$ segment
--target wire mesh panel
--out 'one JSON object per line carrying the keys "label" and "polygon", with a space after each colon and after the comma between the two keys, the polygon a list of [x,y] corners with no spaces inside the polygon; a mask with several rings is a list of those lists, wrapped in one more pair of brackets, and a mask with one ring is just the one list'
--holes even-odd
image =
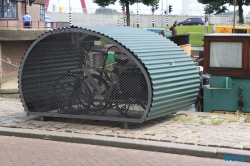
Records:
{"label": "wire mesh panel", "polygon": [[19,84],[21,99],[28,114],[32,114],[44,116],[72,117],[90,119],[106,119],[110,120],[135,121],[142,118],[147,113],[144,111],[149,110],[149,95],[148,88],[149,84],[145,78],[145,73],[138,65],[139,61],[137,61],[129,54],[125,53],[126,49],[115,42],[102,35],[82,30],[75,31],[74,28],[60,29],[49,32],[43,35],[39,38],[30,46],[25,55],[19,71]]}

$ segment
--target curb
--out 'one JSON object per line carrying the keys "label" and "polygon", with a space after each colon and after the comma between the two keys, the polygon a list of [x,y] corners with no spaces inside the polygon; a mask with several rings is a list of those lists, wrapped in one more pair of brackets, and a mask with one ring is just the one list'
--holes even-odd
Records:
{"label": "curb", "polygon": [[19,89],[0,89],[0,94],[15,94],[19,93]]}
{"label": "curb", "polygon": [[26,129],[8,128],[0,127],[0,135],[20,137],[49,140],[65,142],[86,144],[99,145],[104,146],[108,146],[122,148],[142,150],[153,151],[183,155],[187,155],[199,157],[214,158],[220,159],[224,159],[224,156],[228,155],[233,156],[244,156],[246,162],[250,162],[250,151],[234,149],[221,148],[201,146],[183,144],[179,144],[167,142],[163,142],[144,140],[129,139],[127,138],[110,137],[94,135],[81,134],[75,133],[66,133],[51,131],[46,131],[30,129]]}
{"label": "curb", "polygon": [[4,98],[11,98],[20,99],[21,101],[20,97],[20,94],[18,93],[1,93],[0,91],[0,99],[1,97]]}

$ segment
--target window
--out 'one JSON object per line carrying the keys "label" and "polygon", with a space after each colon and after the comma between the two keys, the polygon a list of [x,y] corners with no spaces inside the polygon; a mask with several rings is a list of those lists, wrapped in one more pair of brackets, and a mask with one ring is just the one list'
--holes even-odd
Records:
{"label": "window", "polygon": [[0,0],[0,18],[17,18],[17,11],[16,0]]}
{"label": "window", "polygon": [[229,68],[242,68],[242,61],[243,47],[243,43],[241,42],[211,42],[210,49],[210,67]]}
{"label": "window", "polygon": [[216,76],[225,76],[241,78],[250,78],[250,34],[223,34],[216,33],[212,34],[204,35],[204,53],[203,72]]}
{"label": "window", "polygon": [[45,14],[44,5],[40,5],[40,20],[44,20],[45,18]]}

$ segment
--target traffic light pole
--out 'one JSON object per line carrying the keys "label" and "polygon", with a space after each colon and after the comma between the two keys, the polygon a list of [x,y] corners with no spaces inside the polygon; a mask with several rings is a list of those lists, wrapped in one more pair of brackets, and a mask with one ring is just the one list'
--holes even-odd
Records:
{"label": "traffic light pole", "polygon": [[167,27],[168,25],[168,13],[170,14],[172,11],[172,5],[168,5],[168,12],[165,14],[167,14]]}
{"label": "traffic light pole", "polygon": [[73,25],[72,24],[71,19],[71,4],[70,0],[69,1],[69,26]]}
{"label": "traffic light pole", "polygon": [[152,27],[154,27],[154,9],[152,7]]}
{"label": "traffic light pole", "polygon": [[165,12],[166,16],[166,25],[168,28],[168,0],[166,0],[166,14]]}
{"label": "traffic light pole", "polygon": [[162,5],[161,3],[162,10],[161,8],[162,14],[162,25],[161,25],[163,28],[163,21],[164,23],[163,19],[164,21],[163,17],[164,19],[163,14],[163,0],[162,1]]}
{"label": "traffic light pole", "polygon": [[122,11],[123,15],[124,21],[124,26],[126,26],[126,17],[125,6],[126,5],[122,4],[122,9],[123,13]]}
{"label": "traffic light pole", "polygon": [[138,1],[137,4],[137,28],[139,28],[139,14]]}
{"label": "traffic light pole", "polygon": [[168,28],[168,12],[167,10],[166,17],[166,25]]}

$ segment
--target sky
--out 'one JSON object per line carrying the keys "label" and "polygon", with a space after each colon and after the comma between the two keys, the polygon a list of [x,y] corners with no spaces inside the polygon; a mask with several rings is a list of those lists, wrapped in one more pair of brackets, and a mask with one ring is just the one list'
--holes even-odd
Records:
{"label": "sky", "polygon": [[[182,10],[182,3],[181,5],[182,1],[180,0],[164,0],[160,0],[159,5],[161,10],[162,6],[162,2],[163,4],[164,11],[167,7],[167,1],[168,1],[168,4],[171,4],[173,7],[173,9],[178,10]],[[149,9],[149,11],[151,7],[149,7],[145,5],[144,5],[141,3],[139,3],[139,8],[142,10]],[[119,2],[119,0],[117,0],[116,5],[111,5],[108,7],[120,7]],[[137,8],[137,4],[133,4],[135,5],[131,5],[131,9],[134,8],[136,9]],[[99,7],[95,4],[92,5],[96,5],[94,6]]]}
{"label": "sky", "polygon": [[[155,14],[159,13],[158,14],[162,12],[162,8],[164,12],[164,10],[167,10],[167,2],[170,5],[172,5],[173,10],[172,14],[177,14],[181,12],[182,10],[182,0],[160,0],[159,3],[159,8],[155,13]],[[143,3],[139,3],[138,7],[140,12],[145,13],[151,13],[151,5],[150,7],[142,4]],[[119,0],[117,0],[116,4],[114,5],[109,5],[108,8],[116,9],[118,11],[122,10],[121,9],[121,7],[119,3]],[[197,5],[202,12],[203,8],[204,5],[197,3],[193,4],[190,4],[190,6],[197,8]],[[135,4],[130,6],[130,11],[133,11],[135,14],[137,11],[137,4]],[[89,2],[91,7],[92,8],[100,8],[96,4],[89,1],[93,1],[92,0],[88,0]]]}

